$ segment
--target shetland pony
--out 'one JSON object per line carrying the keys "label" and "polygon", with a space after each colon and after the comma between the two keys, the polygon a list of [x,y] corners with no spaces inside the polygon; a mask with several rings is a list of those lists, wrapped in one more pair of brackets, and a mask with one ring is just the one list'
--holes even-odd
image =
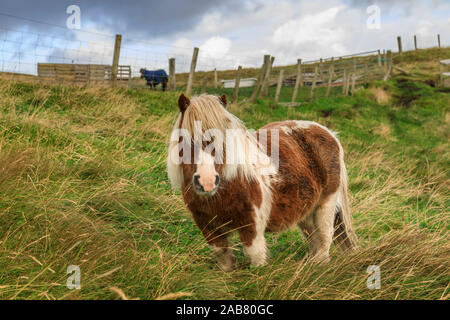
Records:
{"label": "shetland pony", "polygon": [[[201,95],[190,99],[182,93],[177,101],[180,113],[172,131],[167,166],[169,179],[173,187],[181,190],[184,201],[194,219],[216,256],[219,267],[225,271],[233,270],[236,263],[228,239],[231,232],[237,231],[246,254],[254,266],[266,264],[267,250],[264,233],[282,231],[298,224],[308,243],[311,259],[316,262],[328,262],[329,250],[333,240],[347,249],[356,249],[356,237],[352,229],[351,216],[347,192],[347,178],[343,149],[335,134],[326,128],[314,122],[290,120],[268,124],[252,134],[239,119],[226,110],[227,101],[226,96]],[[232,139],[228,137],[231,132]]]}

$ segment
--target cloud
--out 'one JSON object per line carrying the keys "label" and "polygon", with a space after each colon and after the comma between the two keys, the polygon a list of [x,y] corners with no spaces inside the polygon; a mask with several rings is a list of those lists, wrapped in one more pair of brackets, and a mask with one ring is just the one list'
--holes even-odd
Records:
{"label": "cloud", "polygon": [[332,7],[332,8],[319,12],[320,13],[306,15],[297,19],[293,19],[278,27],[274,32],[272,38],[272,42],[277,45],[297,45],[306,43],[312,41],[321,42],[342,41],[343,36],[343,32],[342,28],[334,29],[330,28],[333,24],[338,13],[344,7]]}
{"label": "cloud", "polygon": [[[177,71],[185,71],[189,69],[194,45],[201,48],[197,70],[203,70],[235,68],[239,65],[246,67],[256,67],[261,65],[264,53],[276,56],[275,65],[294,64],[297,58],[308,60],[378,49],[396,49],[396,36],[402,36],[404,50],[413,47],[413,35],[417,33],[419,47],[428,47],[437,44],[436,35],[440,32],[442,45],[447,45],[450,34],[450,2],[442,0],[413,0],[409,1],[365,0],[361,1],[349,0],[300,1],[286,0],[232,0],[228,1],[210,0],[186,0],[160,1],[137,0],[129,3],[117,0],[104,1],[96,0],[43,0],[36,2],[16,0],[3,2],[0,11],[65,26],[66,9],[69,4],[78,4],[81,8],[83,32],[79,32],[0,16],[0,25],[19,30],[19,39],[30,40],[31,32],[46,35],[45,39],[39,35],[39,44],[56,47],[52,55],[67,58],[78,57],[83,60],[110,62],[115,33],[123,34],[120,63],[152,68],[167,67],[167,58],[176,57]],[[366,7],[375,3],[381,7],[381,29],[369,30],[366,26],[368,15]],[[42,61],[41,56],[32,56],[42,49],[42,56],[46,51],[38,46],[26,46],[31,61],[19,61],[34,66],[35,60]],[[15,46],[11,43],[6,48],[10,51],[23,50],[24,46]],[[0,28],[0,41],[13,36],[10,32],[4,37]],[[109,34],[103,37],[97,33]]]}
{"label": "cloud", "polygon": [[345,29],[336,25],[336,18],[339,12],[343,10],[343,6],[340,7],[333,7],[326,10],[311,14],[307,14],[296,19],[289,20],[274,30],[271,41],[276,49],[284,58],[293,53],[302,52],[303,55],[308,55],[313,53],[322,55],[332,47],[332,54],[336,55],[343,54],[344,49],[341,44],[345,39]]}
{"label": "cloud", "polygon": [[232,45],[232,40],[219,36],[215,36],[206,40],[199,48],[202,55],[206,57],[213,57],[216,59],[221,59],[227,56],[229,52]]}
{"label": "cloud", "polygon": [[48,29],[48,25],[37,24],[30,20],[36,20],[58,25],[65,26],[67,17],[66,8],[70,5],[78,5],[81,10],[81,19],[82,27],[85,22],[92,21],[104,28],[112,30],[116,33],[131,33],[142,36],[155,37],[171,34],[195,27],[202,17],[213,9],[227,12],[240,4],[238,0],[187,0],[153,1],[143,0],[139,1],[107,0],[42,0],[36,1],[20,0],[2,1],[1,12],[32,19],[27,21],[10,19],[7,22],[10,27],[22,27],[27,24],[38,30]]}

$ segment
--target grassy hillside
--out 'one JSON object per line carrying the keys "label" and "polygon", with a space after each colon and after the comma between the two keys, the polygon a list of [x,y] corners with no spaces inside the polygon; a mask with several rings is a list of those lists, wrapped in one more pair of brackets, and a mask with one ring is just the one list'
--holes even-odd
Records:
{"label": "grassy hillside", "polygon": [[[450,47],[423,49],[413,51],[405,51],[401,56],[397,52],[393,52],[394,63],[404,68],[408,71],[417,72],[425,75],[426,78],[438,80],[439,76],[439,60],[449,58],[450,56]],[[214,71],[199,71],[195,73],[193,85],[200,91],[203,84],[203,78],[207,79],[208,86],[212,86],[214,82]],[[285,69],[285,76],[295,74],[297,69],[297,65],[288,65],[286,66],[275,66],[271,74],[271,80],[277,81],[280,69]],[[222,79],[234,79],[238,70],[221,70],[217,72],[219,86]],[[260,68],[243,68],[241,72],[241,78],[256,78],[259,76]],[[376,55],[369,55],[362,57],[351,57],[343,59],[343,63],[350,65],[353,64],[353,60],[365,59],[369,61],[376,61]],[[187,85],[188,73],[176,74],[176,79],[177,87],[183,88]],[[303,66],[312,73],[315,66],[320,64],[316,63]],[[331,61],[325,61],[323,66],[326,70],[328,65]]]}
{"label": "grassy hillside", "polygon": [[[317,266],[304,261],[308,249],[298,230],[268,236],[271,257],[268,266],[255,268],[246,265],[242,250],[237,251],[239,270],[224,274],[216,267],[214,258],[197,227],[193,223],[178,193],[171,191],[165,170],[166,144],[176,112],[177,93],[166,93],[138,90],[49,86],[0,80],[0,299],[103,299],[130,298],[149,299],[175,297],[200,299],[448,299],[450,278],[449,187],[450,96],[448,91],[408,77],[397,77],[386,82],[378,82],[360,90],[352,97],[320,97],[295,109],[276,105],[269,100],[230,106],[231,111],[243,120],[249,128],[257,128],[271,121],[287,119],[304,119],[317,121],[339,132],[346,151],[355,227],[362,250],[351,255],[333,249],[329,265]],[[368,265],[378,265],[381,269],[381,290],[368,290],[366,286]],[[68,265],[79,265],[81,270],[81,290],[66,289]],[[241,249],[235,236],[236,249]]]}

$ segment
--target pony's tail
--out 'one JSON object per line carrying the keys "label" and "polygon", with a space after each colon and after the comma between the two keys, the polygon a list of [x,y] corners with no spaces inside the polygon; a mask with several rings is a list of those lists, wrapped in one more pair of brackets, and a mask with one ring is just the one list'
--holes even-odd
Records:
{"label": "pony's tail", "polygon": [[348,195],[348,179],[346,167],[344,161],[344,155],[342,147],[339,142],[340,150],[340,183],[339,190],[338,199],[336,207],[336,213],[334,225],[335,230],[334,233],[334,239],[338,244],[342,246],[346,249],[352,249],[354,250],[358,248],[356,235],[352,227],[352,215],[349,202]]}

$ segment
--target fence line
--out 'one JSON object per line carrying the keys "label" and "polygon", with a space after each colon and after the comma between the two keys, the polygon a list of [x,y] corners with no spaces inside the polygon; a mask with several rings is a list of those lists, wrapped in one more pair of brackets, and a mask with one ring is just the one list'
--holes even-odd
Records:
{"label": "fence line", "polygon": [[[236,76],[234,82],[233,101],[238,101],[240,92],[251,101],[258,98],[274,95],[276,101],[285,101],[294,105],[298,102],[298,96],[301,100],[312,99],[321,93],[321,88],[325,88],[323,94],[327,96],[336,91],[334,87],[342,87],[342,95],[354,94],[356,85],[375,79],[387,79],[392,71],[392,51],[376,50],[306,61],[298,60],[297,65],[285,66],[274,66],[275,57],[265,54],[263,67],[256,58],[253,62],[243,64],[230,58],[221,59],[223,63],[222,67],[230,62],[236,66],[226,69],[238,70],[237,74],[229,71],[220,71],[215,58],[210,58],[198,48],[194,48],[193,54],[164,52],[136,45],[135,43],[147,41],[132,39],[122,39],[121,35],[112,36],[102,35],[107,39],[99,42],[69,39],[59,36],[49,36],[36,33],[0,28],[5,31],[0,39],[0,74],[7,72],[12,73],[19,77],[25,71],[30,74],[23,76],[41,80],[53,80],[58,83],[97,84],[128,86],[132,88],[146,88],[148,83],[140,77],[140,67],[160,68],[165,69],[169,65],[168,89],[173,90],[184,88],[189,95],[201,88],[201,92],[222,89],[218,83],[220,74],[223,78]],[[402,54],[409,46],[402,43],[402,38],[397,36],[398,53]],[[411,38],[415,51],[420,47],[421,39],[415,35]],[[252,89],[239,90],[239,83],[247,84],[253,82]],[[283,92],[285,87],[294,87],[288,98]],[[440,36],[437,34],[437,42],[440,47]],[[255,81],[248,77],[256,77]]]}

